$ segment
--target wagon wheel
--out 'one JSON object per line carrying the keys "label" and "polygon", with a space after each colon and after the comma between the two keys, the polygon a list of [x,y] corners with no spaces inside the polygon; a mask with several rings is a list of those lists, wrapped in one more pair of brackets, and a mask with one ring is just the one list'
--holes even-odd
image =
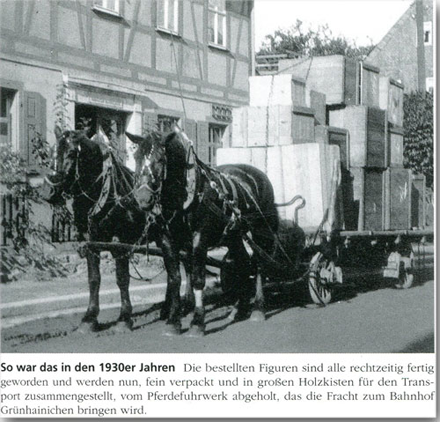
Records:
{"label": "wagon wheel", "polygon": [[413,285],[414,281],[414,254],[412,251],[409,258],[404,258],[404,261],[399,272],[399,276],[398,281],[395,285],[396,288],[403,289],[409,289]]}
{"label": "wagon wheel", "polygon": [[340,267],[335,266],[334,262],[326,259],[319,251],[313,258],[311,262],[309,276],[309,290],[312,301],[316,304],[324,306],[331,302],[332,298],[332,284],[335,282],[342,282],[342,271]]}

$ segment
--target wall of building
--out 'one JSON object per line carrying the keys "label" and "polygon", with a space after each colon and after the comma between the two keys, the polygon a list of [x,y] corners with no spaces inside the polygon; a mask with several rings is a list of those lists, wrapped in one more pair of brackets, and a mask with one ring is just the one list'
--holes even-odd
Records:
{"label": "wall of building", "polygon": [[[248,79],[252,54],[251,35],[251,18],[252,2],[227,2],[227,44],[225,49],[210,46],[207,24],[208,12],[208,0],[187,0],[179,2],[179,36],[157,29],[157,1],[120,0],[120,16],[114,16],[95,9],[93,0],[63,1],[44,0],[34,1],[18,1],[2,0],[0,43],[1,55],[0,74],[3,79],[2,86],[8,83],[19,87],[21,102],[26,91],[37,92],[44,98],[46,109],[44,131],[49,144],[54,142],[53,129],[56,119],[57,91],[63,83],[66,89],[65,121],[72,126],[75,120],[75,104],[80,103],[122,111],[127,115],[127,130],[140,133],[145,126],[144,113],[167,114],[200,122],[216,121],[211,110],[214,103],[229,108],[248,103]],[[24,139],[26,135],[22,124],[19,139]]]}
{"label": "wall of building", "polygon": [[[382,73],[404,83],[405,92],[410,92],[418,89],[417,35],[416,14],[415,2],[397,22],[369,55],[366,62],[380,68],[381,73]],[[425,65],[427,78],[433,76],[433,47],[431,42],[431,45],[425,45]],[[424,0],[423,2],[424,22],[433,22],[433,6],[432,2]]]}

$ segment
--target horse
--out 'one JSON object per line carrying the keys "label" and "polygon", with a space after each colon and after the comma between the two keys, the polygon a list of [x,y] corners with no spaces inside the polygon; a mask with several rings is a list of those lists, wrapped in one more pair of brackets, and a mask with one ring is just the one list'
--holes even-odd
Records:
{"label": "horse", "polygon": [[[153,238],[155,230],[147,223],[145,213],[138,206],[133,196],[134,182],[134,174],[117,159],[109,146],[102,142],[87,138],[84,131],[63,131],[57,126],[54,132],[57,140],[55,157],[56,169],[54,173],[45,177],[42,196],[46,201],[54,205],[60,204],[66,196],[71,197],[75,225],[78,232],[78,240],[107,242],[118,241],[126,244],[137,245],[146,241],[147,229],[151,228]],[[89,305],[78,329],[82,332],[95,331],[99,330],[98,317],[100,311],[99,302],[99,292],[101,280],[100,271],[100,253],[91,246],[82,249],[87,260],[89,293]],[[132,329],[132,306],[129,295],[129,252],[121,252],[116,249],[111,251],[116,263],[116,277],[121,297],[120,313],[115,329],[123,331]]]}
{"label": "horse", "polygon": [[[233,320],[240,320],[247,317],[252,286],[255,290],[251,320],[264,321],[264,297],[262,285],[262,273],[265,269],[264,261],[273,253],[278,223],[278,214],[275,206],[273,188],[265,173],[249,165],[224,165],[214,169],[199,160],[183,132],[174,131],[166,135],[153,131],[145,137],[127,133],[127,137],[138,146],[135,153],[136,177],[134,196],[140,208],[149,213],[159,210],[161,231],[164,262],[170,279],[170,295],[172,301],[168,318],[168,333],[177,334],[181,333],[180,289],[181,279],[178,263],[179,250],[185,243],[189,243],[189,258],[191,262],[191,285],[194,291],[195,307],[188,336],[203,336],[205,332],[205,313],[203,299],[206,271],[205,267],[208,249],[225,245],[228,249],[227,258],[229,271],[236,275],[238,301],[229,317]],[[188,174],[192,171],[196,182],[192,192],[187,186]],[[176,225],[175,221],[185,221],[183,226]],[[255,281],[254,286],[250,285],[251,275]]]}

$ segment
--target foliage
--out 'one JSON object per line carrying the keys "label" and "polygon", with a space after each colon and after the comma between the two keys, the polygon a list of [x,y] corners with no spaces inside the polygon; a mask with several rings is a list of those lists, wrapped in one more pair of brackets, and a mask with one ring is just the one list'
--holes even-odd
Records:
{"label": "foliage", "polygon": [[427,186],[432,187],[433,183],[434,169],[433,130],[434,126],[433,113],[433,95],[429,93],[417,92],[404,95],[404,161],[405,167],[410,168],[417,174],[423,174],[426,176]]}
{"label": "foliage", "polygon": [[305,29],[302,21],[298,20],[291,28],[275,30],[274,34],[266,35],[266,45],[259,50],[258,55],[271,54],[288,54],[298,56],[324,56],[328,55],[339,54],[354,58],[363,59],[369,54],[374,47],[372,43],[368,46],[357,46],[355,42],[342,36],[334,36],[328,25],[321,25],[315,30],[311,28]]}
{"label": "foliage", "polygon": [[[10,281],[20,277],[31,269],[38,273],[47,272],[52,276],[65,274],[64,268],[56,258],[45,253],[45,248],[51,239],[49,229],[40,224],[35,224],[32,218],[33,212],[33,205],[41,202],[37,188],[30,183],[26,171],[26,164],[19,153],[13,151],[10,145],[0,146],[0,158],[1,192],[5,199],[13,204],[14,218],[2,218],[3,231],[9,241],[11,248],[1,248],[1,282]],[[43,166],[48,166],[50,162],[51,152],[46,141],[37,133],[32,142],[32,151],[38,163]]]}

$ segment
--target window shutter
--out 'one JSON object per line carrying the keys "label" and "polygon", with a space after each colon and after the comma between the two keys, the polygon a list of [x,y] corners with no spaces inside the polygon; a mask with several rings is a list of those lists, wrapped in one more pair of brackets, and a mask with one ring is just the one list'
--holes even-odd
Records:
{"label": "window shutter", "polygon": [[164,5],[164,0],[158,0],[157,5],[157,26],[164,27],[166,26],[165,20]]}
{"label": "window shutter", "polygon": [[197,152],[197,125],[196,121],[188,119],[186,119],[185,122],[184,129],[186,134],[189,139],[193,142],[194,148]]}
{"label": "window shutter", "polygon": [[197,144],[196,152],[199,159],[205,163],[209,165],[209,124],[206,122],[197,122]]}
{"label": "window shutter", "polygon": [[157,130],[157,116],[155,113],[148,111],[144,111],[143,114],[142,130],[142,134],[145,134],[153,130]]}
{"label": "window shutter", "polygon": [[22,156],[30,168],[36,168],[37,162],[33,153],[33,145],[32,141],[39,135],[45,140],[46,136],[46,100],[41,94],[33,92],[24,92],[23,95],[23,136],[20,148]]}

